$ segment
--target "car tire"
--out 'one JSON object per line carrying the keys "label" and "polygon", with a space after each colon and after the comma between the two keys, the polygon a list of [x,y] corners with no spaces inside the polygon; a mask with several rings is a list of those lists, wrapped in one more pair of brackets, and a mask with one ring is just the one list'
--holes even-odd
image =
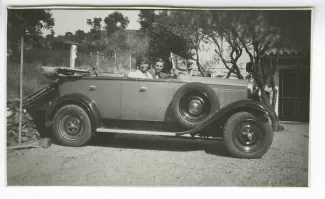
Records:
{"label": "car tire", "polygon": [[237,158],[253,159],[262,157],[269,149],[273,141],[273,132],[271,126],[267,120],[258,119],[257,117],[250,113],[246,112],[238,112],[231,116],[227,121],[224,128],[223,136],[226,147],[230,154]]}
{"label": "car tire", "polygon": [[85,145],[91,138],[92,134],[92,126],[91,121],[88,115],[84,109],[76,105],[70,104],[62,107],[57,111],[54,117],[53,128],[53,134],[57,141],[61,144],[67,146],[76,147]]}
{"label": "car tire", "polygon": [[189,83],[184,85],[178,89],[173,98],[171,105],[173,115],[176,120],[180,125],[186,129],[192,129],[198,126],[204,122],[208,117],[216,111],[220,109],[220,105],[219,100],[214,90],[209,86],[202,83],[195,82]]}

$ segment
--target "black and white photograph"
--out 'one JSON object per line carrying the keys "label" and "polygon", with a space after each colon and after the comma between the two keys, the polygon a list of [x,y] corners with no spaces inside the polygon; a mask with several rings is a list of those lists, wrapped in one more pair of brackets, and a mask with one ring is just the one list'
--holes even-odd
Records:
{"label": "black and white photograph", "polygon": [[6,17],[6,147],[6,186],[81,186],[158,187],[310,187],[310,166],[310,137],[312,28],[314,10],[310,7],[288,8],[261,8],[173,7],[163,6],[157,7],[131,6],[119,7],[99,6],[95,7],[51,6],[34,7],[8,6],[5,13]]}

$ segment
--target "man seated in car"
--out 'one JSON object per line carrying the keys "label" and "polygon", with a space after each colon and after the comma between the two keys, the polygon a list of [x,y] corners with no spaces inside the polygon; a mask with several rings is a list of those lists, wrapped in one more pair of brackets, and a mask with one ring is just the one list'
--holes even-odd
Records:
{"label": "man seated in car", "polygon": [[132,72],[133,71],[129,72],[128,77],[133,78],[146,78],[153,79],[153,78],[152,74],[148,71],[149,67],[149,62],[147,58],[145,57],[140,57],[137,61],[139,66],[136,71]]}
{"label": "man seated in car", "polygon": [[165,63],[163,59],[159,58],[155,61],[154,69],[153,69],[150,71],[154,79],[162,79],[173,78],[177,78],[177,75],[174,73],[166,73],[161,71],[166,70],[165,65]]}

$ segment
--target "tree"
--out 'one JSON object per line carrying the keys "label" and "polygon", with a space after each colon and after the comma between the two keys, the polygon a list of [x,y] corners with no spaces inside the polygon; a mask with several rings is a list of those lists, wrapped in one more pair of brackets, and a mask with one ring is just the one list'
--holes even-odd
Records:
{"label": "tree", "polygon": [[101,30],[101,25],[102,19],[100,18],[95,17],[95,19],[94,17],[92,21],[92,19],[87,19],[86,23],[92,27],[90,31],[91,32],[97,32]]}
{"label": "tree", "polygon": [[139,22],[141,27],[141,31],[145,32],[151,29],[152,29],[153,24],[155,21],[155,10],[152,10],[146,9],[144,10],[140,10],[140,13],[138,15],[138,22]]}
{"label": "tree", "polygon": [[109,36],[118,30],[123,29],[121,30],[125,30],[129,23],[128,17],[124,17],[122,13],[116,11],[114,12],[106,17],[105,17],[104,21],[106,25],[105,26],[106,31],[108,37]]}
{"label": "tree", "polygon": [[73,35],[73,33],[71,32],[66,32],[65,35],[65,37],[69,38],[67,39],[72,39]]}
{"label": "tree", "polygon": [[128,37],[127,35],[126,43],[128,47],[130,52],[133,57],[137,57],[143,55],[147,55],[148,51],[149,41],[148,35],[140,31],[133,31],[129,30],[127,31]]}
{"label": "tree", "polygon": [[[207,76],[211,69],[211,67],[206,67],[206,64],[201,64],[200,53],[203,44],[213,44],[216,46],[215,51],[224,65],[229,71],[227,78],[232,73],[236,74],[239,79],[244,79],[239,69],[238,63],[237,63],[243,52],[243,48],[238,39],[232,33],[232,29],[237,25],[236,18],[226,11],[170,11],[168,17],[161,22],[176,34],[185,39],[192,50],[192,55],[189,59],[194,60],[199,70],[203,76]],[[229,51],[225,53],[223,47],[225,43]]]}
{"label": "tree", "polygon": [[101,21],[102,23],[102,18],[98,18],[97,17],[93,18],[93,20],[89,19],[87,19],[86,23],[92,27],[90,30],[90,34],[92,38],[91,39],[99,40],[101,37],[101,32],[102,28]]}
{"label": "tree", "polygon": [[44,41],[45,39],[45,47],[49,49],[52,49],[52,45],[55,39],[55,33],[53,29],[49,32],[51,33],[46,35]]}
{"label": "tree", "polygon": [[201,27],[206,21],[206,15],[209,14],[205,11],[170,11],[169,14],[168,19],[163,22],[168,28],[172,32],[185,40],[187,44],[187,47],[190,51],[190,56],[185,57],[190,60],[194,60],[200,72],[204,76],[208,76],[208,69],[202,65],[199,52],[200,52],[202,43],[207,43],[206,37],[203,32]]}
{"label": "tree", "polygon": [[74,35],[75,37],[78,42],[82,42],[85,38],[86,35],[84,31],[82,30],[77,30]]}
{"label": "tree", "polygon": [[54,20],[49,10],[35,9],[8,9],[8,18],[7,31],[8,45],[10,45],[14,56],[18,56],[19,41],[21,36],[26,36],[26,41],[33,40],[33,42],[37,42],[36,37],[41,35],[43,29],[51,29],[54,25]]}
{"label": "tree", "polygon": [[[215,51],[220,58],[225,67],[229,70],[227,77],[228,79],[232,72],[233,73],[236,74],[238,79],[244,79],[239,69],[238,62],[239,58],[242,56],[243,51],[243,47],[241,43],[236,35],[235,31],[239,24],[238,23],[239,16],[236,11],[210,11],[210,15],[208,19],[208,23],[205,23],[202,27],[203,31],[216,47]],[[225,56],[223,47],[225,44],[228,46],[229,52]]]}
{"label": "tree", "polygon": [[[275,80],[274,76],[278,66],[275,64],[269,66],[267,62],[266,63],[267,52],[273,48],[275,48],[278,52],[280,48],[287,46],[294,47],[296,42],[292,37],[302,27],[296,25],[295,21],[298,19],[305,21],[304,29],[310,29],[310,20],[308,12],[302,20],[300,15],[305,11],[291,11],[291,18],[283,17],[286,11],[238,11],[239,17],[238,22],[239,24],[233,33],[240,41],[246,52],[249,56],[252,69],[251,73],[253,78],[261,93],[261,100],[271,111],[277,121],[275,124],[274,129],[278,129],[279,125],[279,119],[275,111],[275,104],[278,92],[275,86]],[[273,98],[271,103],[265,91],[265,87],[269,84],[271,85],[273,93]],[[311,37],[307,35],[307,40]]]}
{"label": "tree", "polygon": [[[187,12],[189,11],[166,11],[164,10],[154,17],[155,21],[150,27],[151,28],[146,30],[150,38],[150,45],[149,49],[151,52],[150,54],[155,57],[163,57],[168,60],[169,53],[172,52],[181,56],[189,60],[194,60],[199,68],[199,71],[206,76],[207,72],[201,63],[199,54],[200,46],[202,42],[202,36],[201,31],[197,28],[200,19],[193,17],[192,13]],[[144,20],[147,22],[149,20]]]}
{"label": "tree", "polygon": [[160,24],[156,23],[155,23],[150,31],[148,31],[149,43],[148,53],[149,55],[152,59],[156,58],[160,58],[164,59],[166,63],[168,63],[169,67],[165,67],[168,72],[171,68],[170,55],[171,52],[181,56],[185,58],[189,58],[191,57],[190,50],[186,40],[180,36],[175,34],[169,29]]}

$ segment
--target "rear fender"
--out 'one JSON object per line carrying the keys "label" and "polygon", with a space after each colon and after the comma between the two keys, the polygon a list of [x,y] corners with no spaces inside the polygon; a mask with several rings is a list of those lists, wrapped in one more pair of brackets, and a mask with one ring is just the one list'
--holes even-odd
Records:
{"label": "rear fender", "polygon": [[203,131],[210,127],[211,124],[213,124],[217,123],[223,125],[234,113],[242,111],[248,112],[253,114],[261,119],[264,119],[266,123],[270,118],[271,122],[272,126],[273,126],[275,122],[275,118],[270,113],[269,109],[263,104],[260,102],[249,100],[240,100],[235,102],[234,102],[222,108],[209,117],[204,123],[193,129],[187,131],[176,133],[176,135],[180,135],[196,133],[200,131]]}
{"label": "rear fender", "polygon": [[53,123],[54,116],[58,109],[59,109],[63,106],[69,104],[74,104],[79,106],[83,108],[88,114],[92,123],[93,131],[94,133],[97,128],[101,127],[101,116],[99,111],[94,101],[92,100],[88,97],[84,95],[78,93],[74,93],[72,94],[68,94],[61,97],[56,100],[46,112],[45,119],[45,126],[48,127]]}

